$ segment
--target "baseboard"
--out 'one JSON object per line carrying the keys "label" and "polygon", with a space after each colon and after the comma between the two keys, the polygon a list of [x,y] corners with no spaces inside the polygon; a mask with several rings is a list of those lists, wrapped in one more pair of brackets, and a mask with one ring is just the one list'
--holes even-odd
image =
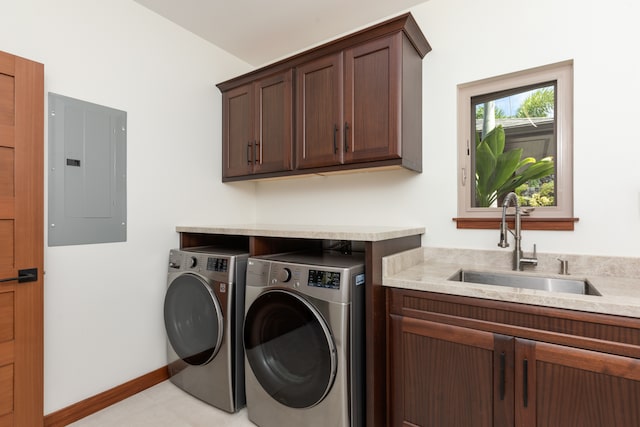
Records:
{"label": "baseboard", "polygon": [[83,418],[157,384],[169,378],[167,367],[166,366],[129,381],[104,392],[47,415],[44,418],[44,427],[62,427]]}

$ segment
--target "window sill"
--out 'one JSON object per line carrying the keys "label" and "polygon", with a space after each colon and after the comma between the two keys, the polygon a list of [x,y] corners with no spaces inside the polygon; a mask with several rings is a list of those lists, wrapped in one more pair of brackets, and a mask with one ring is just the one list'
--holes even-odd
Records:
{"label": "window sill", "polygon": [[[522,217],[521,222],[523,230],[541,230],[564,231],[573,231],[575,222],[579,221],[579,218],[540,218]],[[458,229],[500,229],[501,218],[453,218]],[[514,224],[513,218],[507,218],[510,227],[513,228]]]}

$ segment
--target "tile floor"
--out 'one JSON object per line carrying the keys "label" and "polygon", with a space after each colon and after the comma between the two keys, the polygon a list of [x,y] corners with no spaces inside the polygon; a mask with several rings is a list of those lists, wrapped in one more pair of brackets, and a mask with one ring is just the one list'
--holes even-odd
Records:
{"label": "tile floor", "polygon": [[206,404],[186,393],[167,380],[120,402],[71,424],[72,427],[200,427],[256,427],[248,420],[246,407],[234,415]]}

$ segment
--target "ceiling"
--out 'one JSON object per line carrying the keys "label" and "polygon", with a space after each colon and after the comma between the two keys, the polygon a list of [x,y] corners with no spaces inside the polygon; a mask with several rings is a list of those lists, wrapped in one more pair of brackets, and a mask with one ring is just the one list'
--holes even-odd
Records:
{"label": "ceiling", "polygon": [[231,0],[133,0],[138,3],[254,66],[264,65],[338,36],[346,34],[374,23],[407,11],[412,7],[428,0]]}

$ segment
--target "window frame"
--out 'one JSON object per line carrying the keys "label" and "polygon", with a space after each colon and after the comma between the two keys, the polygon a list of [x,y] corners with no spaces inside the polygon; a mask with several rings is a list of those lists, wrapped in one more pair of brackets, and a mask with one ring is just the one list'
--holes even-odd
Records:
{"label": "window frame", "polygon": [[523,228],[550,229],[573,229],[573,224],[577,219],[573,217],[573,60],[560,62],[458,85],[457,114],[457,136],[458,166],[457,170],[458,202],[457,218],[458,228],[496,228],[501,216],[502,207],[472,207],[472,188],[471,173],[473,169],[471,162],[474,157],[471,152],[472,144],[476,142],[471,140],[472,112],[472,98],[548,82],[556,82],[556,107],[555,116],[557,153],[556,164],[555,190],[556,206],[537,207],[523,219]]}

